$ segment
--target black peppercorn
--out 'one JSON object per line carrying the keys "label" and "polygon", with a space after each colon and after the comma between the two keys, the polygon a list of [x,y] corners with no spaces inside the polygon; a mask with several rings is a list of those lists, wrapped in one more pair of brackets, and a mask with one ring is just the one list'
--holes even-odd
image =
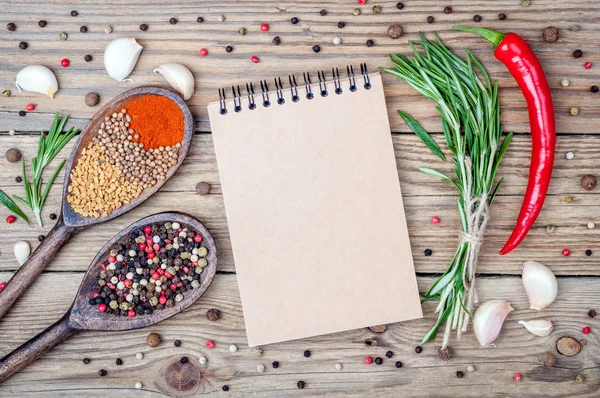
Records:
{"label": "black peppercorn", "polygon": [[396,7],[398,10],[402,10],[404,8],[404,4],[402,2],[398,2],[396,5]]}
{"label": "black peppercorn", "polygon": [[204,18],[200,16],[197,18],[197,23],[202,23],[204,22]]}
{"label": "black peppercorn", "polygon": [[590,89],[590,90],[592,93],[596,93],[600,90],[598,86],[596,85],[592,85]]}
{"label": "black peppercorn", "polygon": [[80,32],[83,33],[87,33],[88,31],[88,30],[87,26],[81,26],[80,28]]}
{"label": "black peppercorn", "polygon": [[274,45],[277,45],[281,44],[281,40],[279,36],[275,36],[272,41]]}
{"label": "black peppercorn", "polygon": [[426,256],[431,256],[432,254],[432,250],[430,249],[425,249],[424,254]]}
{"label": "black peppercorn", "polygon": [[53,220],[57,219],[57,215],[55,213],[51,213],[49,216],[50,219]]}
{"label": "black peppercorn", "polygon": [[375,361],[374,361],[376,365],[381,365],[383,363],[383,359],[380,357],[375,358]]}
{"label": "black peppercorn", "polygon": [[100,369],[98,372],[99,376],[103,377],[107,375],[107,371],[103,369]]}
{"label": "black peppercorn", "polygon": [[172,25],[173,25],[177,24],[178,20],[175,18],[173,17],[169,19],[169,23]]}
{"label": "black peppercorn", "polygon": [[303,381],[298,381],[297,384],[297,388],[299,389],[303,389],[305,386],[305,382]]}
{"label": "black peppercorn", "polygon": [[338,22],[337,26],[340,30],[341,29],[345,27],[345,22],[341,21],[339,22]]}
{"label": "black peppercorn", "polygon": [[87,54],[87,55],[84,56],[84,60],[87,62],[91,62],[93,58],[92,55]]}
{"label": "black peppercorn", "polygon": [[395,363],[395,367],[397,368],[401,368],[403,365],[401,361],[396,361]]}
{"label": "black peppercorn", "polygon": [[122,359],[118,358],[116,360],[116,365],[117,365],[119,366],[123,364],[123,363]]}
{"label": "black peppercorn", "polygon": [[593,318],[595,318],[596,314],[596,311],[592,309],[590,311],[589,309],[588,316],[588,317]]}
{"label": "black peppercorn", "polygon": [[481,22],[482,18],[480,15],[474,15],[473,20],[473,21],[479,23],[477,22]]}
{"label": "black peppercorn", "polygon": [[87,365],[88,364],[89,364],[91,360],[89,359],[91,358],[87,358],[87,357],[83,359],[83,363]]}
{"label": "black peppercorn", "polygon": [[47,24],[48,23],[44,20],[40,20],[38,23],[38,26],[42,28],[46,26]]}
{"label": "black peppercorn", "polygon": [[314,45],[312,48],[312,49],[315,53],[319,53],[321,49],[319,45]]}
{"label": "black peppercorn", "polygon": [[276,369],[279,367],[279,363],[278,361],[274,361],[273,363],[272,361],[272,367]]}
{"label": "black peppercorn", "polygon": [[28,43],[23,41],[19,43],[19,48],[22,50],[24,50],[28,48]]}
{"label": "black peppercorn", "polygon": [[22,110],[18,112],[19,116],[24,117],[26,116],[26,112]]}
{"label": "black peppercorn", "polygon": [[325,16],[327,15],[327,11],[325,9],[321,9],[323,10],[320,10],[320,14],[321,16]]}
{"label": "black peppercorn", "polygon": [[456,375],[459,378],[463,378],[464,376],[464,372],[462,371],[458,371],[457,370]]}
{"label": "black peppercorn", "polygon": [[227,53],[231,53],[233,51],[233,47],[231,45],[227,45],[225,49]]}
{"label": "black peppercorn", "polygon": [[148,29],[148,25],[146,24],[141,24],[139,27],[140,30],[143,31],[147,31]]}
{"label": "black peppercorn", "polygon": [[180,361],[181,364],[186,364],[188,362],[188,358],[185,356],[181,358]]}
{"label": "black peppercorn", "polygon": [[223,389],[221,390],[225,392],[229,391],[229,386],[227,385],[223,385],[221,389]]}
{"label": "black peppercorn", "polygon": [[39,235],[38,237],[38,241],[41,242],[45,239],[45,236],[43,235]]}
{"label": "black peppercorn", "polygon": [[582,50],[578,49],[577,49],[573,52],[573,56],[576,58],[579,58],[583,56],[583,54]]}
{"label": "black peppercorn", "polygon": [[72,11],[71,11],[70,15],[73,17],[77,17],[79,15],[78,11],[74,10]]}
{"label": "black peppercorn", "polygon": [[450,14],[454,11],[453,10],[451,6],[446,6],[444,9],[444,13],[446,14]]}
{"label": "black peppercorn", "polygon": [[435,22],[434,17],[432,16],[428,16],[427,18],[427,22],[431,24]]}
{"label": "black peppercorn", "polygon": [[393,356],[393,352],[391,351],[387,351],[385,355],[388,358],[392,358]]}
{"label": "black peppercorn", "polygon": [[16,24],[11,22],[6,25],[7,30],[12,32],[16,30]]}
{"label": "black peppercorn", "polygon": [[291,21],[292,24],[297,24],[299,21],[300,20],[296,17],[292,17],[290,21]]}
{"label": "black peppercorn", "polygon": [[366,41],[366,46],[369,47],[373,47],[375,44],[373,40],[370,39]]}
{"label": "black peppercorn", "polygon": [[592,255],[592,250],[588,249],[587,249],[585,253],[588,257]]}
{"label": "black peppercorn", "polygon": [[416,346],[415,348],[415,352],[418,354],[420,354],[422,351],[423,350],[421,346]]}
{"label": "black peppercorn", "polygon": [[175,340],[174,342],[174,346],[176,347],[180,347],[181,345],[181,341],[179,340]]}
{"label": "black peppercorn", "polygon": [[19,183],[22,182],[22,178],[20,176],[16,176],[18,177],[15,177],[15,182]]}
{"label": "black peppercorn", "polygon": [[303,354],[305,358],[306,357],[307,358],[311,356],[311,351],[309,350],[305,350]]}
{"label": "black peppercorn", "polygon": [[498,19],[501,20],[505,20],[507,16],[505,15],[507,14],[501,13],[499,14],[498,15]]}

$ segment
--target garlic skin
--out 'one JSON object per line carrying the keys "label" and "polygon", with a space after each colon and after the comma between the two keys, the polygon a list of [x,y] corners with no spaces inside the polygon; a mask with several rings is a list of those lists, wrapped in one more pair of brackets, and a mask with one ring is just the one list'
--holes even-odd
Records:
{"label": "garlic skin", "polygon": [[[143,47],[138,44],[134,38],[119,38],[110,42],[106,48],[104,54],[104,63],[106,71],[110,77],[118,81],[123,81],[127,78],[134,68],[136,64]],[[129,81],[134,81],[131,79],[126,79]]]}
{"label": "garlic skin", "polygon": [[26,262],[29,257],[31,251],[30,248],[29,244],[25,241],[19,241],[17,242],[16,242],[13,249],[14,249],[14,253],[15,257],[19,263],[21,265],[22,265]]}
{"label": "garlic skin", "polygon": [[488,347],[495,341],[499,334],[505,319],[510,312],[514,310],[506,300],[491,300],[482,304],[476,311],[473,318],[473,327],[474,333],[481,346]]}
{"label": "garlic skin", "polygon": [[46,95],[52,99],[53,99],[55,94],[59,89],[56,77],[50,69],[41,65],[30,65],[18,72],[15,83],[20,92],[22,90],[40,93]]}
{"label": "garlic skin", "polygon": [[541,310],[547,307],[553,302],[557,295],[558,286],[556,278],[552,272],[547,266],[535,261],[528,261],[523,264],[522,278],[523,284],[530,303],[530,309]]}
{"label": "garlic skin", "polygon": [[166,63],[153,70],[153,72],[163,75],[169,84],[182,95],[185,100],[190,99],[194,93],[194,86],[195,84],[193,76],[190,70],[182,64],[176,63]]}
{"label": "garlic skin", "polygon": [[544,337],[548,336],[553,330],[553,326],[551,322],[547,320],[543,320],[521,321],[520,319],[517,323],[524,326],[529,332],[537,336]]}

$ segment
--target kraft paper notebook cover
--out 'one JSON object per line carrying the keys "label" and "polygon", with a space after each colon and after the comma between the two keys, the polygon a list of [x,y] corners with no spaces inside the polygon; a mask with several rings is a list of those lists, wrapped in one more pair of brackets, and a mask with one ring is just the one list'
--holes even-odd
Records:
{"label": "kraft paper notebook cover", "polygon": [[[422,315],[381,78],[379,74],[370,74],[364,73],[343,78],[319,75],[319,82],[296,84],[295,78],[285,82],[285,89],[279,80],[275,91],[268,92],[267,83],[253,95],[237,92],[234,97],[224,99],[226,92],[220,91],[221,101],[209,104],[208,107],[249,345],[254,346],[418,318]],[[246,88],[252,93],[254,85]]]}

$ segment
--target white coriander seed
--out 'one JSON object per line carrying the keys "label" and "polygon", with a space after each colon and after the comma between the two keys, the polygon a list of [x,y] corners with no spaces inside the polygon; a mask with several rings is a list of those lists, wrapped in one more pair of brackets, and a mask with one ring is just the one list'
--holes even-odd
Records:
{"label": "white coriander seed", "polygon": [[202,355],[199,359],[199,363],[203,365],[207,363],[207,358],[203,356]]}
{"label": "white coriander seed", "polygon": [[571,82],[567,79],[563,79],[561,82],[561,86],[566,87],[568,87],[570,83]]}
{"label": "white coriander seed", "polygon": [[336,363],[335,365],[335,369],[339,371],[342,370],[343,367],[341,363]]}
{"label": "white coriander seed", "polygon": [[14,131],[16,130],[10,130],[9,133],[9,135],[14,136],[16,132]]}
{"label": "white coriander seed", "polygon": [[108,25],[107,24],[104,28],[104,32],[108,34],[108,33],[112,33],[113,29],[112,26]]}
{"label": "white coriander seed", "polygon": [[218,19],[219,22],[221,22],[225,21],[225,16],[223,15],[219,15],[217,19]]}
{"label": "white coriander seed", "polygon": [[565,154],[565,158],[568,160],[570,160],[574,158],[574,153],[570,151]]}
{"label": "white coriander seed", "polygon": [[229,346],[229,351],[232,353],[237,352],[238,348],[235,344],[233,344]]}
{"label": "white coriander seed", "polygon": [[472,372],[475,371],[475,367],[472,365],[468,365],[467,370],[468,372]]}
{"label": "white coriander seed", "polygon": [[265,366],[261,364],[260,363],[257,367],[257,371],[261,373],[265,371]]}
{"label": "white coriander seed", "polygon": [[140,382],[136,382],[135,384],[135,388],[137,389],[141,389],[143,386],[144,385]]}
{"label": "white coriander seed", "polygon": [[587,224],[587,228],[590,229],[594,229],[595,227],[595,223],[593,222],[588,222]]}
{"label": "white coriander seed", "polygon": [[341,38],[337,37],[336,36],[333,40],[333,44],[337,45],[341,44]]}
{"label": "white coriander seed", "polygon": [[136,357],[139,361],[140,360],[144,358],[144,354],[140,352],[136,353]]}

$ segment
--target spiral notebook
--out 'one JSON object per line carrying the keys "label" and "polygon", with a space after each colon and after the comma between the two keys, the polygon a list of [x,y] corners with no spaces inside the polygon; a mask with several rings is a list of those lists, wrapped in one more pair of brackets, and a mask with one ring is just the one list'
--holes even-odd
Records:
{"label": "spiral notebook", "polygon": [[422,315],[381,78],[378,73],[369,74],[364,64],[359,75],[349,66],[341,79],[338,69],[330,73],[307,74],[275,79],[275,90],[269,91],[268,81],[262,81],[260,90],[252,84],[219,91],[220,101],[208,104],[208,108],[249,345],[254,346],[418,318]]}

